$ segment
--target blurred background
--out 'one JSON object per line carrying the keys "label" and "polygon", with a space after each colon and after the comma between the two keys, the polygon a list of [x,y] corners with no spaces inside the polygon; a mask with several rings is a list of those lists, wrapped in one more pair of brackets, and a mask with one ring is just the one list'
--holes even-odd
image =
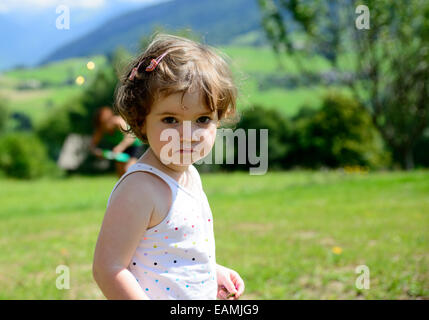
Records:
{"label": "blurred background", "polygon": [[[245,299],[429,299],[429,170],[429,3],[425,1],[347,1],[205,0],[99,0],[78,1],[2,0],[0,4],[0,240],[0,299],[105,299],[92,278],[92,256],[109,195],[118,178],[118,169],[123,160],[97,156],[88,150],[96,131],[98,109],[112,106],[118,76],[131,59],[147,47],[153,33],[162,32],[183,36],[212,46],[226,54],[239,89],[238,107],[241,117],[235,128],[269,130],[268,146],[269,166],[266,175],[249,175],[250,163],[197,165],[214,215],[218,262],[238,271],[246,283]],[[57,289],[58,265],[70,267],[70,289]],[[119,142],[106,135],[96,141],[99,148],[109,152]],[[370,288],[359,286],[362,265],[367,267]],[[140,154],[148,147],[137,142]]]}

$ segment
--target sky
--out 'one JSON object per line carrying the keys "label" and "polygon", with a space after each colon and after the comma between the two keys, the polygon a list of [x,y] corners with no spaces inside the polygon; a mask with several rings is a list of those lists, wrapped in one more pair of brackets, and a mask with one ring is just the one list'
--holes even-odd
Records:
{"label": "sky", "polygon": [[148,4],[160,2],[160,0],[18,0],[20,1],[12,0],[2,0],[0,3],[0,13],[20,12],[24,14],[30,12],[47,10],[51,8],[56,7],[60,5],[65,5],[71,8],[96,9],[99,9],[109,4],[114,3]]}
{"label": "sky", "polygon": [[[169,0],[18,0],[0,0],[0,48],[0,72],[19,66],[31,67],[36,65],[44,58],[57,48],[91,31],[109,19],[134,9],[163,2]],[[57,19],[63,11],[57,14],[56,10],[59,5],[64,5],[69,8],[70,16],[70,28],[66,30],[58,30],[55,24]]]}

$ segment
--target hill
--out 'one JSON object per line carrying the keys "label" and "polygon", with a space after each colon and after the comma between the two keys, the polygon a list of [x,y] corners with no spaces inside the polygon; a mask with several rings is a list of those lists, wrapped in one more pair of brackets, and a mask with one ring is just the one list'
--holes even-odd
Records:
{"label": "hill", "polygon": [[[269,47],[237,46],[218,46],[218,48],[229,56],[232,61],[231,67],[238,84],[240,92],[238,103],[239,109],[256,104],[280,110],[290,116],[295,115],[302,105],[317,106],[321,96],[329,89],[321,83],[316,83],[311,86],[287,86],[292,81],[296,81],[290,78],[299,73],[291,56],[285,55],[278,59]],[[91,57],[72,58],[54,62],[31,69],[18,69],[9,71],[0,76],[0,96],[4,98],[11,110],[28,115],[35,124],[45,117],[48,110],[59,106],[64,102],[81,93],[92,82],[98,69],[103,68],[106,62],[106,56],[93,56]],[[329,71],[329,64],[319,56],[307,61],[314,72],[322,73]],[[77,76],[83,76],[86,80],[84,84],[80,86],[75,83]],[[94,61],[96,66],[95,70],[88,70],[86,65],[89,60]],[[39,83],[37,88],[29,87],[29,82]],[[338,85],[337,89],[346,91],[345,87]]]}
{"label": "hill", "polygon": [[256,0],[220,0],[216,1],[210,0],[173,0],[130,12],[108,20],[103,24],[91,32],[59,48],[44,58],[41,63],[44,64],[50,62],[69,58],[112,53],[119,45],[134,53],[138,48],[138,43],[142,36],[151,34],[154,27],[160,25],[167,29],[174,29],[188,28],[201,35],[203,42],[213,45],[248,44],[265,44],[266,40],[261,29],[259,8]]}
{"label": "hill", "polygon": [[[0,1],[0,32],[2,40],[0,44],[0,73],[18,67],[34,67],[49,54],[60,47],[85,35],[109,19],[130,11],[149,6],[165,0],[126,1],[122,0],[94,1],[31,1]],[[60,14],[55,12],[57,5],[66,3],[70,10],[70,28],[66,30],[56,29],[56,20]]]}

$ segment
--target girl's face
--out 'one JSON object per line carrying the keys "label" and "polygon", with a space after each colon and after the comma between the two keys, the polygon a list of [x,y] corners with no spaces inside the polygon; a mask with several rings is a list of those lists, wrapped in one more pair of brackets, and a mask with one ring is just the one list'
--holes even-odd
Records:
{"label": "girl's face", "polygon": [[170,167],[186,167],[208,155],[214,144],[216,136],[216,130],[219,124],[216,111],[212,111],[204,104],[202,95],[200,91],[188,92],[183,96],[183,102],[181,102],[182,93],[176,93],[159,99],[152,105],[150,113],[146,116],[145,123],[142,129],[142,133],[146,135],[150,146],[153,152],[162,163]]}

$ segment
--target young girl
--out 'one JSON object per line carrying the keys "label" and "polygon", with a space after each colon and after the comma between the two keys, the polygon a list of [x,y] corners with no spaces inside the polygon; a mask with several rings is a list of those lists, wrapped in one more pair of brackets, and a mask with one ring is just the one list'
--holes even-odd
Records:
{"label": "young girl", "polygon": [[244,291],[244,283],[238,273],[216,263],[212,213],[197,170],[192,164],[207,155],[213,146],[220,122],[236,117],[236,104],[237,90],[233,82],[230,70],[224,59],[211,48],[180,37],[161,34],[155,37],[145,52],[132,63],[117,88],[115,106],[118,113],[125,119],[133,133],[150,146],[137,162],[118,180],[109,197],[106,211],[94,253],[93,276],[105,296],[110,299],[238,299]]}

